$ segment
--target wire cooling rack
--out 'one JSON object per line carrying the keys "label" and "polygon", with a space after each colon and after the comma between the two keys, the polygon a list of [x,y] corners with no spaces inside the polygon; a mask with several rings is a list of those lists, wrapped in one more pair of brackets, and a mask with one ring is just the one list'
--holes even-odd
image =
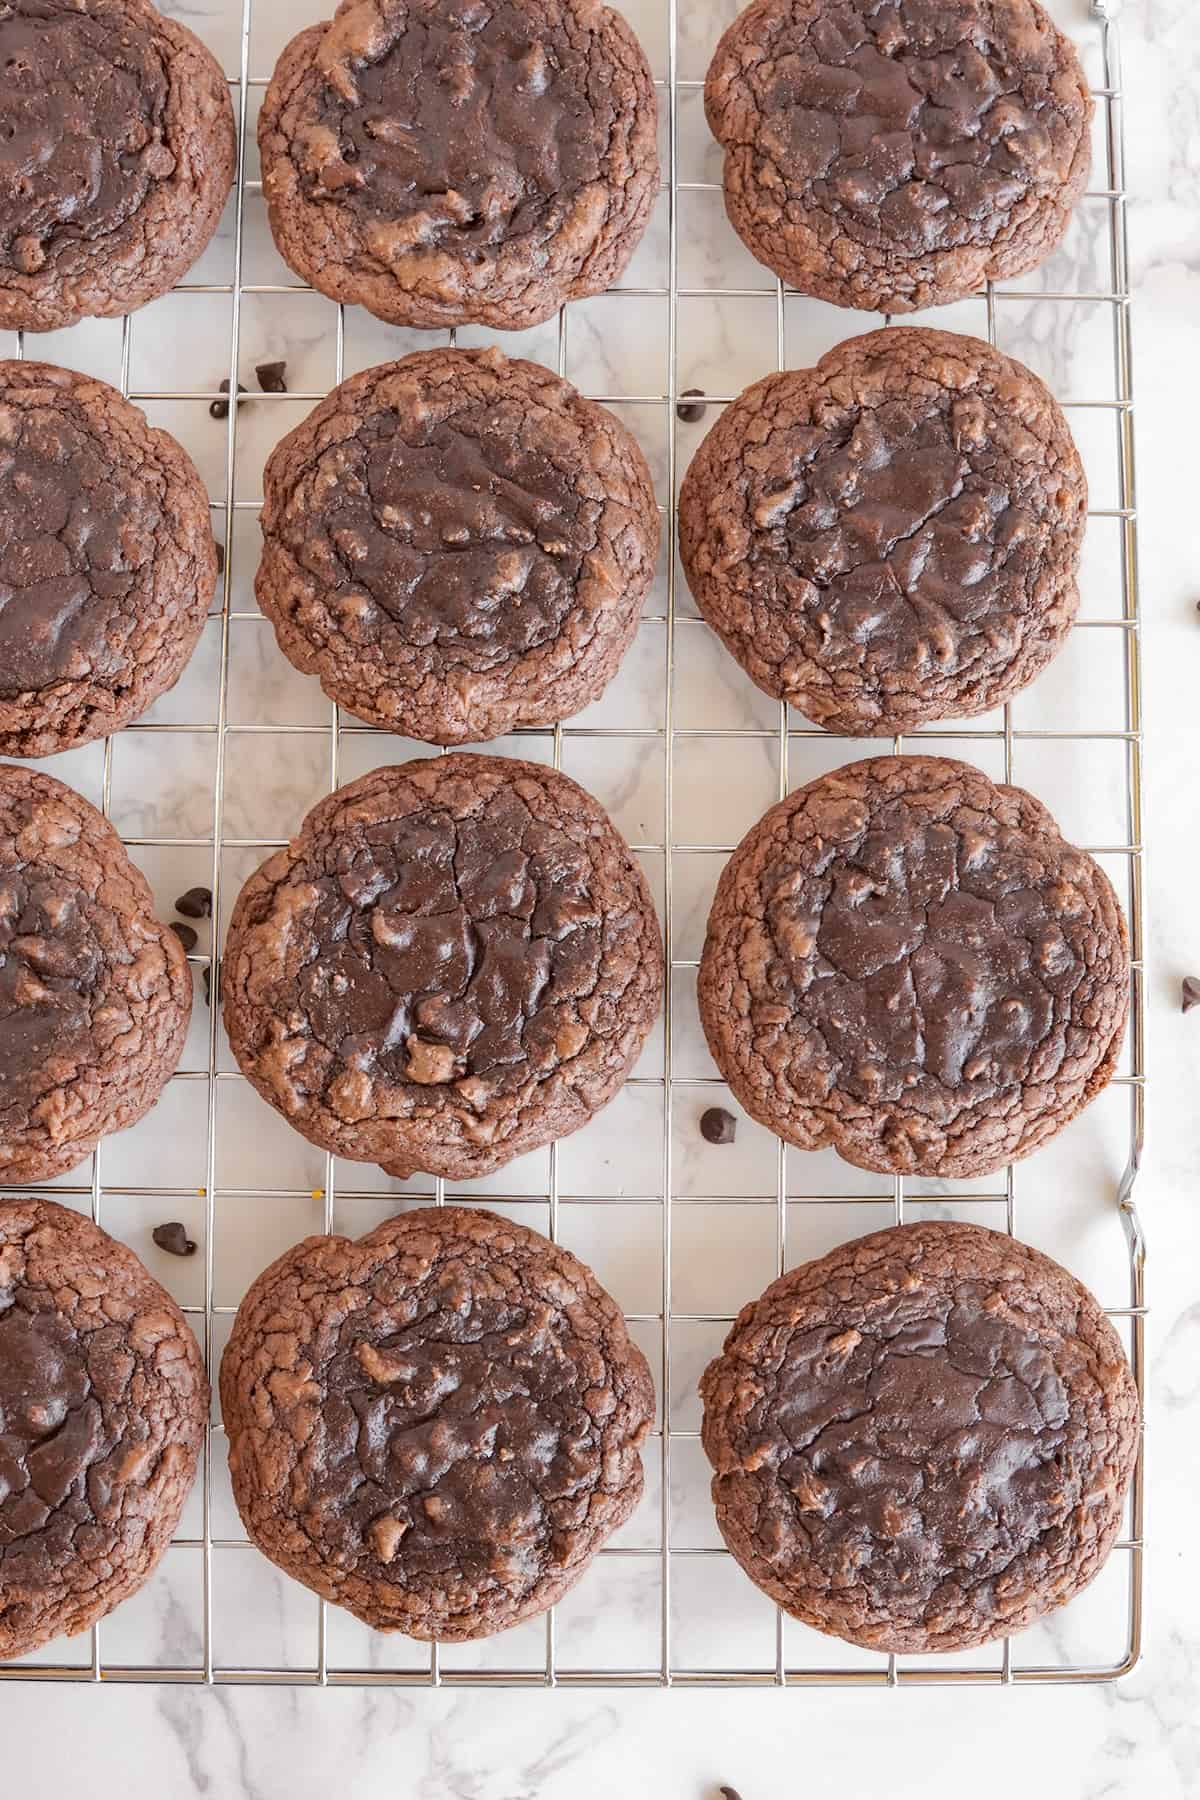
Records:
{"label": "wire cooling rack", "polygon": [[[647,1447],[648,1499],[638,1529],[605,1549],[575,1595],[543,1618],[467,1653],[370,1634],[284,1579],[247,1546],[228,1503],[221,1426],[211,1426],[196,1496],[152,1584],[157,1602],[131,1601],[89,1634],[0,1669],[0,1680],[393,1685],[765,1685],[1098,1682],[1121,1676],[1139,1659],[1142,1632],[1143,1462],[1136,1467],[1124,1533],[1102,1579],[1057,1620],[1073,1620],[1089,1601],[1092,1636],[1055,1627],[962,1656],[918,1659],[860,1653],[788,1621],[742,1578],[713,1531],[693,1401],[695,1377],[741,1302],[806,1253],[804,1225],[813,1224],[819,1247],[931,1206],[1018,1231],[1018,1173],[961,1195],[897,1179],[878,1188],[845,1167],[824,1193],[802,1191],[793,1153],[771,1141],[774,1180],[722,1194],[682,1173],[690,1113],[724,1091],[684,1050],[696,970],[695,869],[708,881],[764,806],[751,799],[728,842],[696,841],[693,749],[703,740],[737,785],[736,756],[756,741],[773,756],[780,797],[798,780],[799,753],[817,754],[825,768],[865,753],[861,742],[832,739],[780,706],[776,725],[683,723],[678,675],[706,629],[691,612],[674,553],[674,496],[690,450],[675,409],[687,375],[682,354],[691,302],[752,302],[774,337],[774,367],[811,360],[799,342],[811,306],[756,269],[740,285],[692,279],[686,210],[699,195],[719,206],[718,181],[682,178],[696,171],[681,153],[685,115],[695,121],[708,45],[682,41],[696,21],[668,0],[659,33],[664,146],[665,284],[617,287],[589,313],[603,339],[606,302],[617,296],[661,302],[666,313],[664,378],[653,392],[606,394],[576,376],[567,350],[578,308],[560,314],[548,361],[633,419],[655,420],[662,431],[668,567],[643,625],[661,634],[666,678],[657,719],[620,726],[569,722],[512,747],[558,765],[583,742],[618,748],[631,768],[656,759],[661,767],[661,828],[635,847],[660,885],[670,977],[659,1061],[629,1084],[661,1118],[661,1154],[651,1192],[616,1191],[603,1197],[604,1231],[625,1234],[633,1217],[651,1221],[662,1268],[656,1304],[626,1316],[657,1367],[662,1416]],[[989,339],[1005,348],[1004,310],[1026,302],[1052,340],[1064,318],[1111,314],[1111,332],[1089,338],[1088,369],[1105,367],[1103,395],[1060,394],[1076,429],[1112,428],[1112,504],[1091,510],[1110,532],[1119,581],[1108,613],[1089,611],[1088,584],[1072,640],[1085,658],[1079,686],[1090,697],[1100,642],[1119,646],[1119,723],[1073,719],[1072,729],[1022,729],[1012,713],[917,735],[967,756],[1039,790],[1039,762],[1068,743],[1085,766],[1102,753],[1120,757],[1121,842],[1090,843],[1124,893],[1133,944],[1132,1008],[1126,1059],[1114,1084],[1122,1118],[1095,1185],[1102,1230],[1115,1208],[1102,1191],[1124,1164],[1114,1205],[1125,1232],[1109,1314],[1125,1336],[1140,1396],[1144,1388],[1144,1244],[1133,1196],[1144,1132],[1144,1013],[1140,659],[1124,161],[1116,0],[1096,0],[1076,35],[1090,61],[1100,130],[1090,208],[1097,282],[987,291],[977,302]],[[224,432],[224,480],[211,505],[227,550],[223,600],[210,619],[217,660],[213,717],[146,721],[126,734],[162,749],[210,744],[196,777],[210,807],[207,831],[124,835],[135,861],[167,860],[160,881],[186,886],[204,861],[218,923],[237,890],[229,870],[255,863],[297,826],[299,813],[275,821],[277,836],[237,834],[229,794],[254,777],[245,753],[254,733],[323,745],[328,788],[362,768],[397,758],[396,744],[330,709],[325,723],[240,723],[230,715],[234,630],[262,622],[248,601],[255,541],[237,526],[259,510],[239,467],[239,418],[251,402],[258,416],[283,398],[253,394],[231,404]],[[203,1292],[186,1305],[213,1372],[235,1307],[217,1257],[217,1208],[228,1198],[239,1207],[251,1276],[280,1247],[255,1240],[255,1210],[291,1203],[310,1209],[284,1242],[305,1234],[315,1206],[326,1231],[343,1224],[342,1206],[412,1204],[411,1194],[361,1187],[362,1169],[326,1158],[321,1186],[253,1186],[223,1179],[221,1093],[241,1080],[224,1050],[217,1010],[200,1004],[210,956],[193,953],[202,1044],[168,1085],[201,1084],[202,1130],[194,1183],[168,1187],[103,1176],[110,1146],[101,1146],[85,1182],[76,1174],[46,1190],[122,1233],[120,1204],[143,1199],[164,1218],[188,1198],[202,1208]],[[224,32],[240,145],[227,280],[185,280],[176,291],[228,312],[229,386],[237,394],[247,299],[307,293],[297,282],[247,280],[246,220],[262,189],[253,176],[253,106],[270,73],[256,61],[255,0],[213,0],[212,24]],[[595,1187],[576,1194],[556,1144],[540,1192],[480,1196],[570,1239],[574,1209],[596,1205]],[[680,1274],[723,1221],[736,1281],[727,1306],[705,1310]],[[153,329],[150,311],[120,325],[121,391],[150,409],[218,398],[210,389],[135,381],[134,333]],[[1021,1227],[1034,1230],[1053,1206],[1043,1160],[1021,1168]],[[108,740],[96,780],[105,813],[112,812],[125,775]],[[738,1240],[760,1239],[770,1219],[768,1267],[738,1270]],[[346,369],[347,313],[329,304],[336,381]],[[739,377],[704,395],[708,416],[745,384]],[[845,311],[828,341],[871,327],[872,320]],[[70,363],[72,339],[57,338],[54,355]],[[448,1189],[437,1180],[424,1196],[441,1205]],[[52,356],[36,339],[16,353]],[[325,389],[287,397],[315,404]],[[190,353],[176,340],[172,367]],[[144,1255],[147,1238],[123,1231]],[[1071,1263],[1071,1242],[1053,1245]]]}

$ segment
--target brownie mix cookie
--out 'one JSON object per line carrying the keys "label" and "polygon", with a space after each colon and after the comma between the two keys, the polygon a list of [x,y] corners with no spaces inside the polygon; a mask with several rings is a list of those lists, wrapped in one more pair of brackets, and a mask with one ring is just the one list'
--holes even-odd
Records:
{"label": "brownie mix cookie", "polygon": [[215,587],[216,561],[207,494],[193,463],[172,436],[149,427],[143,415],[112,387],[76,373],[33,361],[4,361],[0,363],[0,754],[43,757],[119,730],[175,683],[196,646]]}
{"label": "brownie mix cookie", "polygon": [[975,768],[942,758],[902,756],[861,761],[816,780],[779,803],[749,832],[723,872],[711,910],[698,981],[701,1018],[712,1054],[738,1100],[753,1117],[802,1150],[829,1147],[865,1170],[955,1178],[980,1176],[1029,1153],[1069,1122],[1107,1083],[1116,1067],[1129,1001],[1129,953],[1126,925],[1109,880],[1090,856],[1066,843],[1043,805],[1018,787],[997,786]]}
{"label": "brownie mix cookie", "polygon": [[36,770],[0,763],[0,1186],[42,1182],[77,1165],[91,1153],[102,1136],[136,1122],[153,1104],[181,1056],[192,1004],[192,981],[180,941],[154,917],[151,891],[104,817],[70,788]]}
{"label": "brownie mix cookie", "polygon": [[312,26],[293,39],[279,59],[259,117],[259,143],[271,226],[280,253],[296,272],[334,300],[361,303],[384,321],[433,328],[469,321],[516,330],[545,320],[566,301],[602,292],[624,269],[643,233],[659,185],[656,97],[645,54],[621,13],[585,0],[343,0],[332,21]]}
{"label": "brownie mix cookie", "polygon": [[441,744],[485,741],[519,726],[554,723],[591,703],[614,675],[638,625],[642,602],[653,576],[661,528],[649,470],[635,439],[613,415],[543,368],[490,350],[430,349],[351,377],[277,446],[267,464],[262,522],[265,545],[255,590],[285,655],[352,713],[393,732]]}
{"label": "brownie mix cookie", "polygon": [[208,1412],[208,1388],[200,1350],[179,1308],[132,1253],[83,1216],[45,1200],[0,1198],[0,1661],[26,1655],[57,1636],[84,1631],[144,1584],[170,1541],[195,1475]]}
{"label": "brownie mix cookie", "polygon": [[223,963],[224,1017],[236,1059],[257,1090],[311,1141],[345,1158],[376,1162],[398,1177],[420,1170],[456,1179],[474,1178],[583,1124],[620,1089],[659,1011],[663,977],[661,935],[643,874],[596,800],[553,769],[513,760],[454,754],[380,769],[337,791],[312,809],[290,846],[270,858],[244,886],[232,915]]}
{"label": "brownie mix cookie", "polygon": [[631,1514],[642,1492],[641,1446],[655,1407],[650,1373],[613,1300],[576,1258],[538,1234],[481,1210],[445,1206],[393,1217],[361,1240],[313,1236],[286,1253],[258,1278],[241,1304],[221,1366],[220,1389],[234,1495],[249,1537],[287,1573],[375,1628],[448,1643],[490,1635],[548,1608],[579,1578],[598,1547]]}
{"label": "brownie mix cookie", "polygon": [[227,83],[214,57],[188,29],[164,17],[145,0],[0,0],[0,63],[6,75],[5,130],[0,136],[0,328],[45,331],[72,325],[83,317],[123,314],[165,293],[200,256],[215,230],[233,182],[236,154],[234,121]]}
{"label": "brownie mix cookie", "polygon": [[945,303],[1032,269],[1058,245],[1089,176],[1092,102],[1076,51],[1035,0],[755,0],[723,35],[708,71],[704,97],[708,124],[725,151],[724,186],[728,218],[753,255],[802,292],[836,304],[900,314]]}
{"label": "brownie mix cookie", "polygon": [[787,1273],[743,1310],[702,1380],[704,1447],[715,1472],[711,1489],[722,1536],[747,1575],[788,1613],[817,1629],[871,1649],[900,1653],[958,1651],[1022,1629],[1078,1593],[1096,1575],[1117,1538],[1138,1444],[1139,1412],[1135,1383],[1118,1338],[1094,1297],[1058,1263],[1007,1236],[969,1224],[932,1222],[884,1229]]}
{"label": "brownie mix cookie", "polygon": [[1001,704],[1036,676],[1060,647],[1078,608],[1077,569],[1087,507],[1086,479],[1064,415],[1042,382],[1025,367],[973,337],[915,328],[881,330],[837,345],[812,369],[778,373],[754,385],[721,415],[688,469],[679,497],[680,552],[690,587],[704,616],[757,685],[829,730],[854,735],[905,733],[931,720],[968,716]]}

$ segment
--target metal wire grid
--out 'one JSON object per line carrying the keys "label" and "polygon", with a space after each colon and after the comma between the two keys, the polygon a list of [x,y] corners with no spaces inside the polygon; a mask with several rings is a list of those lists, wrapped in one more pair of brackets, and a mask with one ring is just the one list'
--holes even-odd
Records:
{"label": "metal wire grid", "polygon": [[[659,1311],[625,1316],[661,1332],[661,1545],[652,1549],[601,1550],[600,1555],[640,1556],[655,1564],[660,1597],[660,1655],[655,1663],[619,1668],[561,1668],[557,1652],[555,1608],[546,1615],[544,1664],[534,1669],[445,1669],[435,1643],[421,1670],[331,1667],[328,1655],[328,1605],[317,1601],[315,1651],[311,1667],[228,1666],[215,1662],[213,1646],[213,1555],[246,1543],[213,1534],[213,1425],[205,1438],[200,1537],[176,1537],[173,1546],[203,1555],[203,1656],[185,1667],[141,1666],[104,1659],[102,1624],[92,1628],[89,1663],[0,1665],[0,1680],[415,1686],[757,1686],[1090,1683],[1118,1678],[1136,1665],[1142,1641],[1144,1470],[1140,1454],[1131,1490],[1128,1533],[1113,1553],[1126,1558],[1124,1653],[1108,1664],[1022,1665],[1004,1639],[999,1663],[973,1666],[888,1657],[878,1668],[841,1665],[832,1639],[825,1668],[788,1666],[784,1615],[776,1610],[774,1667],[712,1669],[683,1666],[673,1649],[671,1585],[673,1558],[729,1556],[725,1550],[681,1546],[671,1541],[671,1444],[698,1435],[671,1425],[671,1325],[724,1325],[724,1314],[682,1312],[672,1307],[672,984],[667,980],[663,1076],[633,1077],[634,1084],[662,1089],[663,1118],[662,1194],[623,1197],[624,1201],[661,1208],[662,1290]],[[1118,731],[1021,731],[1007,706],[997,730],[959,726],[919,736],[1001,742],[1006,780],[1011,780],[1017,740],[1117,741],[1124,746],[1126,842],[1088,848],[1127,860],[1132,962],[1129,1073],[1115,1079],[1128,1090],[1129,1156],[1116,1200],[1128,1248],[1129,1304],[1106,1309],[1115,1320],[1128,1320],[1130,1357],[1139,1397],[1144,1402],[1144,1241],[1133,1194],[1144,1143],[1144,1022],[1141,672],[1122,98],[1115,0],[1091,0],[1101,39],[1104,84],[1093,91],[1105,114],[1106,185],[1086,197],[1107,203],[1111,288],[1108,292],[1014,294],[1011,298],[1106,301],[1112,310],[1116,397],[1065,403],[1068,410],[1111,410],[1117,430],[1118,507],[1092,509],[1090,516],[1116,519],[1120,536],[1121,614],[1116,618],[1080,618],[1075,630],[1119,630],[1124,654],[1124,728]],[[675,954],[672,859],[679,851],[729,854],[733,844],[680,843],[674,829],[675,742],[692,737],[768,738],[777,735],[780,798],[789,791],[789,741],[827,735],[795,724],[782,704],[776,733],[748,728],[691,731],[673,720],[676,631],[700,625],[676,609],[675,496],[677,489],[678,301],[682,298],[762,298],[767,288],[682,288],[678,281],[678,194],[717,188],[717,183],[678,180],[678,97],[702,83],[677,78],[678,0],[668,0],[668,70],[665,90],[668,136],[668,287],[615,287],[610,293],[669,299],[666,394],[590,396],[616,404],[666,408],[669,560],[666,612],[646,619],[665,628],[667,677],[662,726],[638,730],[574,726],[519,734],[551,740],[553,767],[561,767],[564,737],[645,738],[665,754],[662,843],[633,846],[664,857],[666,951],[669,973],[694,970],[696,961]],[[230,305],[230,371],[224,496],[211,504],[225,519],[226,572],[220,613],[220,678],[215,725],[143,724],[142,731],[215,733],[212,837],[124,837],[133,848],[211,848],[214,931],[221,912],[222,851],[232,849],[268,850],[286,839],[229,838],[222,825],[228,735],[257,729],[228,722],[230,622],[259,616],[231,607],[236,514],[259,506],[236,495],[239,351],[242,295],[309,291],[302,283],[243,283],[245,197],[261,187],[246,175],[248,99],[268,78],[249,73],[253,0],[230,0],[240,6],[240,68],[231,82],[240,131],[230,283],[180,282],[176,291],[225,297]],[[218,1083],[239,1077],[218,1067],[218,1007],[210,1008],[207,1069],[179,1072],[172,1080],[207,1082],[204,1305],[189,1307],[212,1371],[215,1319],[236,1309],[213,1303]],[[785,1146],[778,1142],[776,1195],[776,1268],[786,1268],[788,1206],[879,1203],[879,1195],[796,1196],[788,1192]],[[343,722],[333,705],[327,726],[268,725],[259,730],[327,737],[329,788],[339,785],[343,737],[382,734]],[[560,1193],[558,1144],[551,1146],[547,1195],[488,1195],[486,1200],[547,1206],[550,1236],[558,1236],[560,1209],[584,1198]],[[235,1190],[245,1199],[323,1199],[325,1230],[332,1230],[337,1197],[333,1156],[326,1156],[325,1185],[316,1195],[289,1189]],[[121,391],[135,401],[214,400],[209,391],[138,392],[130,384],[131,320],[121,323]],[[1017,1231],[1014,1171],[1010,1165],[996,1191],[964,1197],[1000,1209],[1007,1231]],[[87,1200],[97,1223],[103,1219],[102,1147],[92,1158],[90,1182],[50,1191]],[[791,291],[775,283],[776,364],[786,368],[786,303]],[[193,1196],[197,1189],[122,1184],[123,1195]],[[345,360],[345,313],[336,307],[336,380],[342,381]],[[107,816],[112,794],[112,739],[103,750],[102,805]],[[895,1223],[905,1219],[905,1183],[896,1177],[890,1202]],[[569,312],[558,317],[558,369],[565,374]],[[989,340],[996,343],[996,296],[989,283],[986,298]],[[744,1203],[728,1196],[712,1202],[689,1195],[689,1205]],[[342,1185],[340,1198],[379,1200]],[[188,959],[201,971],[211,958],[196,951]],[[446,1185],[438,1179],[433,1200],[443,1205]],[[688,1075],[687,1089],[706,1086],[705,1078]],[[705,394],[717,406],[736,396]],[[317,402],[323,392],[286,397]]]}

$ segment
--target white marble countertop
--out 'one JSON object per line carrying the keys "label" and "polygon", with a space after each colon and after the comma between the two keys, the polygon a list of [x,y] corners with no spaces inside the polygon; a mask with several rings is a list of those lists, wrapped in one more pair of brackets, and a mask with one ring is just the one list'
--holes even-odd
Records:
{"label": "white marble countertop", "polygon": [[[1053,1793],[1060,1800],[1149,1795],[1164,1800],[1200,1793],[1200,1552],[1194,1522],[1200,1436],[1200,1015],[1180,1016],[1179,978],[1200,969],[1196,801],[1200,762],[1200,630],[1194,458],[1183,452],[1176,421],[1200,415],[1200,133],[1200,20],[1189,0],[1127,0],[1121,24],[1127,111],[1146,672],[1150,1128],[1138,1199],[1149,1242],[1148,1580],[1146,1652],[1138,1671],[1117,1686],[756,1691],[396,1691],[0,1685],[0,1746],[6,1790],[47,1799],[70,1788],[132,1800],[209,1794],[227,1800],[316,1800],[329,1794],[431,1800],[711,1800],[722,1781],[749,1800],[971,1792],[974,1800]],[[1117,1141],[1096,1110],[1092,1126],[1066,1134],[1070,1157],[1046,1165],[1078,1240],[1065,1241],[1035,1207],[1024,1212],[1030,1234],[1098,1284],[1122,1242],[1109,1208],[1120,1164]],[[567,374],[591,391],[661,392],[661,320],[652,303],[592,302],[571,310]],[[126,833],[204,832],[207,803],[193,763],[161,761],[162,739],[126,733],[114,757],[114,791]],[[141,315],[132,341],[131,382],[139,391],[215,384],[229,357],[198,297],[175,296]],[[774,298],[768,343],[752,309],[681,316],[679,385],[733,391],[774,363]],[[244,364],[285,353],[293,382],[322,391],[333,382],[328,306],[312,297],[248,297],[243,315]],[[255,737],[228,835],[271,836],[324,788],[324,738],[284,740],[278,768]],[[230,716],[299,723],[328,717],[312,687],[289,673],[260,624],[235,624]],[[266,1109],[243,1115],[228,1117],[226,1187],[316,1186],[299,1139],[272,1137]],[[707,196],[686,197],[698,210],[681,221],[681,281],[703,287],[760,281]],[[1013,307],[1010,348],[1063,385],[1092,377],[1098,342],[1085,324],[1060,337],[1050,311]],[[574,772],[605,799],[632,840],[650,842],[661,776],[635,762],[607,767],[600,749]],[[707,656],[697,629],[688,701],[711,724],[761,724],[760,700],[726,658]],[[641,1190],[635,1152],[645,1125],[635,1103],[587,1146],[597,1195]],[[225,1267],[253,1271],[311,1222],[245,1208],[223,1221]],[[163,1104],[105,1167],[106,1189],[186,1151],[189,1121]],[[648,625],[598,721],[626,724],[661,701],[662,639]],[[578,1243],[633,1311],[642,1248],[581,1207]],[[166,1581],[124,1628],[195,1654],[189,1596]],[[787,350],[793,363],[873,321],[790,301]],[[199,409],[159,401],[147,409],[183,437],[220,493],[224,442]],[[236,72],[240,7],[231,0],[178,0],[167,9],[190,22]],[[37,353],[112,377],[119,324],[54,335]],[[681,73],[698,75],[733,0],[680,3]],[[737,811],[720,827],[736,837],[770,800],[778,772],[758,740],[746,740]],[[266,72],[282,38],[316,8],[288,0],[256,0],[251,72]],[[289,1653],[289,1601],[247,1565],[246,1601],[265,1633],[263,1656]],[[1074,764],[1046,776],[1017,771],[1065,816],[1105,784]],[[1105,678],[1065,662],[1028,700],[1060,715]],[[157,717],[196,720],[214,679],[211,643]],[[380,359],[405,337],[348,314],[346,370]],[[206,852],[143,865],[164,898],[205,875]],[[247,281],[281,280],[262,218],[247,210]],[[663,73],[663,0],[626,5]],[[251,475],[283,424],[251,413],[240,452]],[[234,547],[234,604],[249,607],[253,518]],[[662,280],[664,213],[627,280]],[[698,114],[681,103],[681,153],[712,169]],[[54,772],[88,791],[97,766],[87,755],[55,759]],[[731,1194],[756,1192],[756,1140],[748,1133]],[[1094,221],[1082,215],[1072,248],[1077,278],[1098,241]],[[1097,532],[1084,575],[1098,594],[1113,575]],[[146,1221],[114,1203],[104,1221],[137,1243]],[[1087,38],[1086,0],[1057,0],[1055,15]],[[742,1299],[768,1278],[748,1248],[739,1275]],[[227,279],[228,231],[205,258],[210,280]],[[929,321],[968,331],[983,328],[969,305]],[[682,995],[676,1057],[696,1056]],[[553,363],[554,329],[520,348]],[[721,1260],[711,1244],[693,1265],[702,1285]],[[707,1174],[691,1170],[681,1155],[685,1191],[707,1192]],[[1105,471],[1084,445],[1096,505]],[[594,1618],[584,1610],[575,1624],[594,1651]],[[630,421],[663,457],[646,414]],[[348,756],[381,757],[350,738]]]}

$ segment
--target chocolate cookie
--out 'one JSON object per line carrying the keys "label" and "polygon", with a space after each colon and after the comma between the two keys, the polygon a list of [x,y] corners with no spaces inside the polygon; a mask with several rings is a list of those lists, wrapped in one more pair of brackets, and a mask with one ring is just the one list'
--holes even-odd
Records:
{"label": "chocolate cookie", "polygon": [[583,1263],[542,1236],[481,1209],[425,1208],[392,1218],[358,1241],[313,1236],[286,1253],[257,1279],[242,1302],[221,1364],[220,1390],[235,1500],[250,1539],[287,1573],[379,1630],[400,1630],[415,1638],[458,1641],[489,1635],[545,1610],[575,1583],[600,1545],[632,1512],[642,1493],[641,1446],[653,1418],[654,1394],[647,1361],[629,1338],[619,1308]]}
{"label": "chocolate cookie", "polygon": [[545,320],[566,301],[602,292],[624,269],[643,233],[659,184],[656,99],[651,72],[635,35],[620,13],[587,0],[496,0],[485,8],[470,0],[343,0],[333,20],[301,31],[281,55],[259,114],[259,144],[271,226],[279,252],[296,272],[334,300],[361,303],[386,322],[431,328],[472,321],[503,329],[521,329]]}
{"label": "chocolate cookie", "polygon": [[0,1199],[0,1661],[26,1655],[58,1635],[84,1631],[143,1585],[167,1547],[193,1482],[208,1412],[208,1385],[199,1348],[179,1308],[132,1252],[80,1214],[39,1199]]}
{"label": "chocolate cookie", "polygon": [[351,1160],[375,1161],[397,1177],[419,1170],[460,1180],[478,1176],[581,1126],[620,1089],[643,1044],[660,1005],[664,969],[659,927],[642,872],[599,804],[567,777],[541,765],[459,753],[377,770],[330,795],[311,811],[289,847],[271,857],[243,887],[231,920],[223,963],[224,1016],[233,1052],[254,1087],[312,1142]]}
{"label": "chocolate cookie", "polygon": [[1129,1000],[1129,938],[1111,883],[1090,856],[1066,843],[1043,805],[1019,787],[997,786],[973,767],[943,758],[900,756],[858,762],[814,781],[777,804],[747,835],[722,874],[710,915],[698,983],[701,1016],[711,1052],[738,1100],[753,1117],[802,1150],[831,1146],[853,1165],[870,1170],[960,1179],[985,1174],[1026,1155],[1068,1123],[1108,1082],[1117,1063]]}
{"label": "chocolate cookie", "polygon": [[441,349],[426,350],[351,377],[277,446],[267,464],[262,522],[265,546],[255,591],[286,656],[343,707],[389,731],[441,744],[485,741],[521,725],[551,724],[589,705],[613,677],[634,633],[654,569],[661,529],[649,470],[636,441],[614,416],[535,363],[508,360],[500,351]]}
{"label": "chocolate cookie", "polygon": [[1065,418],[1044,384],[1025,367],[973,337],[915,328],[880,330],[838,345],[812,369],[774,374],[751,387],[720,417],[690,465],[680,492],[679,531],[682,562],[699,609],[756,684],[830,730],[859,736],[907,732],[931,720],[970,716],[1000,705],[1037,675],[1059,648],[1078,609],[1077,568],[1087,506],[1087,482]]}
{"label": "chocolate cookie", "polygon": [[0,0],[0,60],[6,74],[5,131],[0,136],[0,328],[47,331],[71,325],[83,317],[124,314],[167,292],[208,246],[231,188],[236,159],[235,127],[227,83],[215,59],[192,33],[140,0]]}
{"label": "chocolate cookie", "polygon": [[783,1608],[812,1627],[869,1648],[900,1653],[961,1650],[1023,1629],[1079,1592],[1097,1574],[1119,1533],[1125,1493],[1136,1461],[1139,1426],[1137,1390],[1118,1338],[1094,1297],[1060,1264],[1000,1233],[963,1223],[930,1222],[877,1231],[787,1273],[742,1311],[702,1381],[704,1447],[715,1471],[711,1489],[722,1536],[747,1575]]}
{"label": "chocolate cookie", "polygon": [[101,1136],[135,1123],[153,1104],[181,1056],[191,1009],[192,983],[181,943],[153,916],[151,891],[106,819],[73,790],[36,770],[0,763],[0,1186],[42,1182],[77,1165],[92,1152]]}
{"label": "chocolate cookie", "polygon": [[1035,0],[755,0],[723,35],[708,71],[704,97],[708,124],[725,151],[724,184],[728,218],[753,255],[801,292],[838,304],[899,314],[951,301],[1032,269],[1057,247],[1089,174],[1092,102],[1076,51]]}
{"label": "chocolate cookie", "polygon": [[206,491],[190,458],[170,435],[149,427],[142,413],[107,384],[36,361],[2,361],[0,365],[0,754],[43,757],[119,730],[175,683],[196,646],[215,587],[216,560]]}

